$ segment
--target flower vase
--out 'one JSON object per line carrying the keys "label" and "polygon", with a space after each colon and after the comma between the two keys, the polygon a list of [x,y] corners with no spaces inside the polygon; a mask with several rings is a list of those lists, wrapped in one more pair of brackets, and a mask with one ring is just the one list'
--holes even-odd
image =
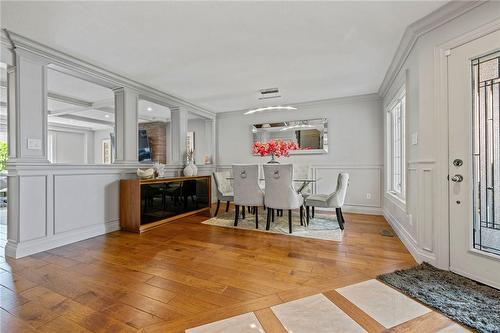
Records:
{"label": "flower vase", "polygon": [[195,176],[197,175],[197,171],[198,171],[197,167],[194,163],[190,162],[189,162],[188,166],[187,164],[183,171],[184,176],[188,177]]}
{"label": "flower vase", "polygon": [[271,155],[271,160],[266,163],[269,164],[279,164],[279,162],[275,159],[275,155],[273,152]]}

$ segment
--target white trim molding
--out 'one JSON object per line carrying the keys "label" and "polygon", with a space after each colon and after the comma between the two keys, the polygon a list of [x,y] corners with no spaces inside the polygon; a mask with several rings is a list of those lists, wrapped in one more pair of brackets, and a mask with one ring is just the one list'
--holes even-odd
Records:
{"label": "white trim molding", "polygon": [[[364,172],[368,175],[373,175],[374,183],[369,189],[359,188],[354,194],[352,190],[348,190],[348,195],[343,209],[345,212],[375,215],[383,215],[382,206],[382,179],[383,165],[379,164],[328,164],[316,165],[312,164],[310,167],[310,174],[314,179],[319,179],[322,184],[314,183],[312,186],[312,193],[321,193],[320,186],[334,187],[336,183],[336,179],[329,176],[333,177],[336,172]],[[230,164],[218,164],[216,170],[227,170],[232,168]],[[356,181],[357,185],[365,185],[363,181],[356,180],[351,176],[350,182]],[[370,199],[364,199],[367,190],[374,196]],[[318,175],[322,172],[331,172],[328,174]],[[330,211],[330,209],[322,209],[326,211]],[[353,197],[358,199],[353,199]]]}
{"label": "white trim molding", "polygon": [[135,90],[146,99],[150,100],[169,107],[184,107],[194,113],[207,118],[214,119],[215,113],[175,95],[163,92],[159,90],[120,75],[109,71],[37,42],[6,29],[2,29],[1,42],[3,46],[12,50],[24,50],[44,58],[50,63],[49,67],[60,72],[67,73],[112,89],[126,87]]}
{"label": "white trim molding", "polygon": [[399,45],[378,91],[380,96],[385,96],[394,81],[419,38],[425,34],[443,25],[473,9],[485,3],[486,1],[475,0],[473,1],[451,1],[430,14],[408,26],[404,33]]}

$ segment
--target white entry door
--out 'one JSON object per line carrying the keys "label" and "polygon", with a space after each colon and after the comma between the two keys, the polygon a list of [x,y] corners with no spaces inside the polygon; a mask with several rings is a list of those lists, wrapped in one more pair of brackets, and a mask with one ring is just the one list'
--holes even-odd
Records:
{"label": "white entry door", "polygon": [[500,31],[497,31],[453,49],[448,57],[449,152],[450,267],[452,271],[500,289],[500,105],[499,101],[500,73]]}

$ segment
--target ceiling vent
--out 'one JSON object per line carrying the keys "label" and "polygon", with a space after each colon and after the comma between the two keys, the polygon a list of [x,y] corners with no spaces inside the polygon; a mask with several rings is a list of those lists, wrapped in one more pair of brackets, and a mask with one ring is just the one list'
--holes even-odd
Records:
{"label": "ceiling vent", "polygon": [[278,88],[266,88],[268,89],[263,89],[259,90],[259,94],[258,99],[261,100],[272,99],[276,98],[280,98],[281,96]]}

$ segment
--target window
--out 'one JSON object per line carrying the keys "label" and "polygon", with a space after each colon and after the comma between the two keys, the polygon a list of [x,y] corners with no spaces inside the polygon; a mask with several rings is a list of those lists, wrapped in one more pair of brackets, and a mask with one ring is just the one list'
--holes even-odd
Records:
{"label": "window", "polygon": [[396,196],[401,200],[405,200],[405,122],[406,100],[406,91],[404,86],[395,97],[387,109],[387,145],[388,157],[387,170],[388,192]]}

